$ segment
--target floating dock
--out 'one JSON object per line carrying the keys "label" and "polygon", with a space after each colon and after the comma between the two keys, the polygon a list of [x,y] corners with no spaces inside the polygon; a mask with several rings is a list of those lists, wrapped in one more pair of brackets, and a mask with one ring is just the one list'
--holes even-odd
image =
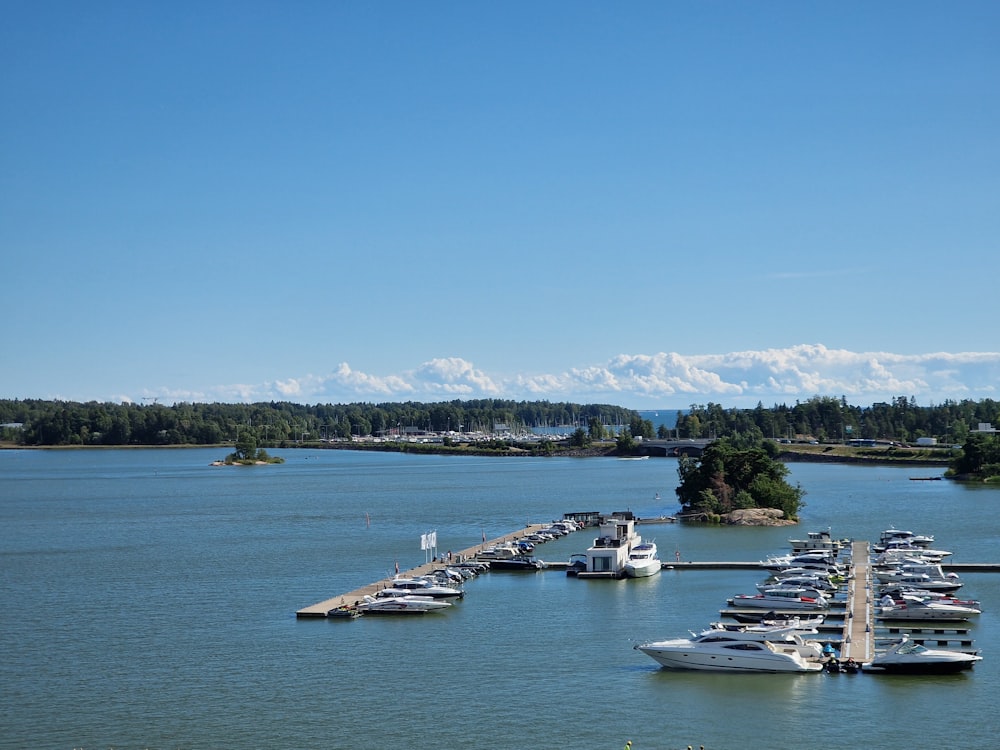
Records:
{"label": "floating dock", "polygon": [[[386,578],[296,611],[297,618],[326,618],[329,612],[340,606],[350,605],[363,600],[365,596],[374,596],[380,591],[391,586],[392,578]],[[534,524],[507,535],[484,542],[480,545],[464,549],[452,554],[451,563],[474,559],[479,552],[488,547],[503,543],[516,541],[546,528],[549,524]],[[439,559],[399,573],[400,576],[411,577],[426,575],[448,566],[449,561]],[[560,567],[565,570],[565,564]]]}
{"label": "floating dock", "polygon": [[847,583],[847,597],[841,653],[843,659],[851,658],[860,663],[869,663],[874,656],[874,617],[872,579],[869,550],[869,543],[865,541],[851,543],[851,565]]}

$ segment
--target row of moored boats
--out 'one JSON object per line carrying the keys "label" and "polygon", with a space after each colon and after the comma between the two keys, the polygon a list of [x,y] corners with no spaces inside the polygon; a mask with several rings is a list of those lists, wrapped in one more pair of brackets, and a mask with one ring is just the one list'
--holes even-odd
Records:
{"label": "row of moored boats", "polygon": [[[738,622],[734,624],[715,623],[690,637],[643,643],[635,647],[666,668],[738,672],[785,672],[860,671],[861,666],[850,659],[842,662],[829,639],[821,639],[819,631],[851,571],[842,555],[850,546],[825,532],[810,532],[806,539],[792,540],[789,554],[771,557],[760,564],[770,573],[754,593],[735,595],[728,603],[733,609],[720,611]],[[955,574],[942,571],[941,560],[950,553],[932,549],[933,538],[890,528],[881,534],[872,566],[879,604],[874,615],[881,621],[961,622],[980,612],[978,601],[956,599],[954,595],[963,584]],[[925,673],[958,671],[971,668],[981,658],[978,653],[938,648],[932,650],[907,635],[884,641],[864,669],[872,671]]]}
{"label": "row of moored boats", "polygon": [[580,527],[573,521],[563,520],[539,531],[508,542],[499,543],[483,549],[471,559],[450,561],[429,574],[416,576],[397,576],[374,595],[365,595],[362,600],[349,604],[345,603],[327,612],[328,616],[350,618],[370,614],[421,614],[446,611],[458,600],[464,597],[464,582],[486,571],[531,571],[543,569],[547,565],[531,555],[535,545],[575,531]]}

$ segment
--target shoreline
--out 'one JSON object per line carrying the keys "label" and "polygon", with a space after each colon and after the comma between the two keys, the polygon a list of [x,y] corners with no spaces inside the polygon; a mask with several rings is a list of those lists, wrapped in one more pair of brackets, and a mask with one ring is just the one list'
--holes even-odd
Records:
{"label": "shoreline", "polygon": [[[466,455],[508,457],[517,456],[592,458],[603,457],[619,458],[635,457],[636,454],[619,454],[613,444],[605,444],[583,448],[556,449],[549,454],[515,447],[507,450],[480,448],[467,444],[445,446],[429,444],[387,443],[374,444],[354,443],[311,443],[284,445],[279,444],[262,446],[268,449],[297,450],[340,450],[418,453],[461,456]],[[811,450],[800,451],[784,449],[775,456],[775,460],[786,463],[801,462],[857,464],[884,464],[948,468],[950,457],[935,458],[924,455],[909,457],[896,451],[893,455],[846,455],[842,453],[822,453]],[[157,449],[181,450],[188,449],[232,449],[232,443],[196,445],[185,444],[157,445],[68,445],[24,446],[0,442],[0,450],[134,450]]]}

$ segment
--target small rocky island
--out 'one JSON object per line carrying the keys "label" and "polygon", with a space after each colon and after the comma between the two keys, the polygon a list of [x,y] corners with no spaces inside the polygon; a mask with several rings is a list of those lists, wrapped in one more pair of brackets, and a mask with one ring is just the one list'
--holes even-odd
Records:
{"label": "small rocky island", "polygon": [[251,436],[237,442],[234,451],[222,460],[212,462],[212,466],[256,465],[279,464],[284,463],[284,459],[280,457],[272,457],[263,448],[259,448],[255,439]]}

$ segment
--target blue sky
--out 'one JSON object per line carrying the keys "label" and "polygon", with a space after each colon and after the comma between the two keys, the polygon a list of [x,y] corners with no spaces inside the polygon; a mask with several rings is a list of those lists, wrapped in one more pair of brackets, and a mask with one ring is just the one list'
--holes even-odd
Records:
{"label": "blue sky", "polygon": [[1000,397],[1000,44],[1000,4],[993,2],[506,2],[42,2],[5,2],[0,38],[0,255],[7,314],[0,330],[0,397],[87,400],[378,402],[492,397],[610,403],[636,408],[789,403],[821,394],[863,405],[901,395],[922,403]]}

